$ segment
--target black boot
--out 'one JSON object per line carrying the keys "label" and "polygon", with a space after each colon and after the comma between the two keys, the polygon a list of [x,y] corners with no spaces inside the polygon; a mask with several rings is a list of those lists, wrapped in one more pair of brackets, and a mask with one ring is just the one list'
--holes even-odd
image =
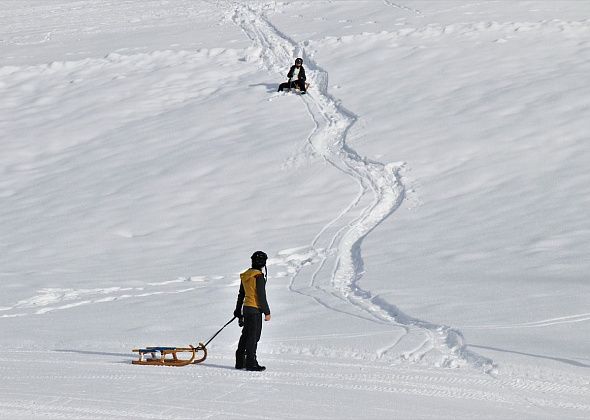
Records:
{"label": "black boot", "polygon": [[242,352],[240,352],[236,351],[236,359],[235,368],[238,369],[244,369],[246,366],[245,354]]}
{"label": "black boot", "polygon": [[260,366],[255,358],[253,359],[248,359],[247,357],[246,362],[246,370],[249,371],[263,371],[267,368],[264,366]]}
{"label": "black boot", "polygon": [[258,365],[248,366],[247,365],[246,370],[249,371],[262,371],[266,370],[266,368],[265,366],[261,366],[257,364]]}

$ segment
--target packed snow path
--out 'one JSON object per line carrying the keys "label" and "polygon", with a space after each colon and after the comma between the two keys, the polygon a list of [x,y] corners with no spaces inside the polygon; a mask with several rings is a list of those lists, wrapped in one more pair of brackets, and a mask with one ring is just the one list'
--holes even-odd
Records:
{"label": "packed snow path", "polygon": [[[483,413],[483,418],[509,418],[527,406],[523,419],[556,418],[550,414],[567,413],[578,419],[590,411],[590,407],[584,399],[588,391],[584,384],[564,378],[557,382],[539,378],[510,377],[498,378],[464,370],[445,370],[411,366],[384,367],[380,364],[360,361],[337,361],[319,358],[267,358],[275,368],[262,374],[235,370],[228,367],[232,360],[212,357],[203,365],[184,368],[141,367],[117,363],[124,356],[116,352],[76,351],[58,349],[50,352],[16,351],[5,352],[0,359],[6,367],[3,371],[4,380],[14,385],[0,394],[0,418],[30,418],[37,417],[91,419],[130,418],[134,419],[245,418],[269,419],[276,418],[294,419],[309,418],[351,418],[346,405],[331,405],[327,396],[336,393],[362,405],[365,418],[416,418],[412,408],[396,407],[390,411],[381,410],[379,405],[398,396],[412,400],[419,398],[437,401],[436,418],[451,418],[448,404],[475,404],[495,414]],[[42,391],[35,394],[21,382],[28,379],[46,385]],[[295,409],[284,409],[282,401],[286,398],[291,401],[306,401]],[[76,390],[66,394],[51,385],[56,381]],[[316,404],[312,395],[325,395],[324,404]],[[79,391],[92,382],[92,393]],[[138,396],[145,399],[139,403]],[[289,389],[287,398],[284,389]]]}
{"label": "packed snow path", "polygon": [[[405,191],[401,173],[404,163],[383,164],[363,158],[346,144],[346,136],[356,119],[353,113],[345,109],[328,91],[328,73],[306,54],[303,47],[284,34],[268,20],[264,13],[265,6],[237,3],[231,6],[231,18],[247,35],[259,50],[258,62],[266,70],[279,73],[298,56],[303,57],[311,88],[308,95],[302,98],[315,125],[306,140],[321,157],[358,183],[360,191],[351,203],[315,236],[303,258],[285,257],[295,265],[290,290],[312,297],[319,303],[333,310],[391,324],[397,330],[402,329],[403,333],[390,346],[376,350],[380,357],[387,354],[391,357],[417,362],[433,363],[438,366],[455,367],[468,363],[487,372],[493,369],[493,361],[467,350],[461,332],[451,328],[420,320],[406,315],[395,306],[361,288],[359,282],[363,272],[361,245],[364,238],[377,226],[400,206],[404,199]],[[317,266],[311,267],[303,263],[317,261]]]}

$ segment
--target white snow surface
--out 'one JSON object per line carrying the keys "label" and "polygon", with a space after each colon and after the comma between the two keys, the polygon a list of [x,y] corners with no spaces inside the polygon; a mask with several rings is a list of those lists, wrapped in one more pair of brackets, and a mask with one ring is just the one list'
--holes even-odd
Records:
{"label": "white snow surface", "polygon": [[[0,419],[106,419],[244,419],[586,419],[590,417],[590,146],[590,1],[329,1],[255,2],[167,0],[0,0],[0,373]],[[209,344],[206,362],[181,368],[131,365],[132,349],[151,345],[184,346],[206,340],[232,317],[241,272],[248,267],[250,254],[258,248],[269,253],[267,293],[273,320],[265,322],[257,356],[268,369],[261,374],[233,369],[239,327],[233,323]],[[295,58],[302,56],[311,86],[307,95],[275,92]]]}

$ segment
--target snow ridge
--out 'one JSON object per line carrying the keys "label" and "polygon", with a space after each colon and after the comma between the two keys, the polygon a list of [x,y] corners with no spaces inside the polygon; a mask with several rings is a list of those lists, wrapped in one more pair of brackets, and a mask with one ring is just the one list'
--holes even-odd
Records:
{"label": "snow ridge", "polygon": [[320,40],[311,41],[317,43],[323,43],[336,44],[342,42],[347,43],[359,38],[371,38],[395,42],[407,39],[433,39],[450,36],[469,39],[485,35],[496,36],[500,35],[509,38],[513,38],[517,36],[523,36],[528,33],[557,33],[566,36],[585,36],[590,30],[590,20],[566,21],[557,19],[532,22],[510,22],[484,21],[446,24],[438,23],[431,23],[423,26],[411,27],[411,26],[392,31],[368,32],[338,36],[327,36]]}
{"label": "snow ridge", "polygon": [[[284,250],[284,261],[290,266],[292,291],[308,296],[327,308],[377,322],[393,325],[404,330],[405,334],[390,346],[377,352],[380,358],[387,354],[412,362],[432,363],[438,366],[453,367],[470,365],[489,373],[494,367],[493,361],[467,350],[462,334],[457,330],[410,317],[378,296],[373,296],[358,285],[363,273],[361,246],[365,237],[400,206],[406,196],[402,176],[404,163],[385,164],[362,157],[345,143],[347,135],[357,118],[328,93],[328,74],[305,52],[304,48],[278,29],[265,17],[263,4],[229,3],[228,17],[254,42],[258,55],[249,58],[268,71],[283,73],[286,63],[291,63],[296,56],[304,57],[312,88],[303,99],[315,127],[306,140],[323,159],[353,179],[359,186],[359,193],[348,206],[322,229],[304,252],[294,255]],[[303,279],[311,263],[318,263],[317,268]]]}

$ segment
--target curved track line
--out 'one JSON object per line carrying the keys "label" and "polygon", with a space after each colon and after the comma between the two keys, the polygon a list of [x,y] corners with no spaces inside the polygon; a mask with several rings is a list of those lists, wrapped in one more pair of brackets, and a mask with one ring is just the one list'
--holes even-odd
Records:
{"label": "curved track line", "polygon": [[[415,362],[428,361],[440,366],[453,367],[468,364],[488,372],[495,368],[491,360],[467,350],[461,333],[449,327],[435,324],[407,316],[396,307],[377,297],[372,299],[370,292],[362,289],[359,284],[363,271],[363,261],[361,255],[361,245],[365,237],[390,215],[399,208],[405,197],[405,189],[399,173],[404,164],[385,164],[362,157],[346,144],[346,137],[357,118],[328,93],[328,73],[306,54],[303,48],[273,25],[264,15],[264,5],[226,2],[231,19],[252,40],[259,52],[258,60],[261,66],[271,72],[282,73],[285,63],[290,63],[296,55],[304,58],[314,89],[302,99],[315,125],[308,139],[314,150],[330,164],[350,177],[360,185],[359,195],[317,234],[310,247],[310,261],[315,257],[320,257],[320,263],[307,282],[300,283],[297,279],[304,264],[295,266],[290,286],[292,291],[311,297],[320,304],[330,309],[366,319],[368,313],[371,320],[381,323],[387,323],[406,330],[406,336],[413,332],[427,337],[425,342],[413,351],[402,353],[401,358]],[[399,339],[387,349],[378,350],[380,354],[387,353],[399,344]],[[331,272],[325,272],[331,266]]]}
{"label": "curved track line", "polygon": [[526,328],[538,328],[571,323],[575,323],[587,321],[590,321],[590,313],[582,313],[584,314],[573,315],[547,319],[543,320],[524,323],[511,324],[505,325],[493,325],[465,326],[461,328],[493,329],[503,329]]}

